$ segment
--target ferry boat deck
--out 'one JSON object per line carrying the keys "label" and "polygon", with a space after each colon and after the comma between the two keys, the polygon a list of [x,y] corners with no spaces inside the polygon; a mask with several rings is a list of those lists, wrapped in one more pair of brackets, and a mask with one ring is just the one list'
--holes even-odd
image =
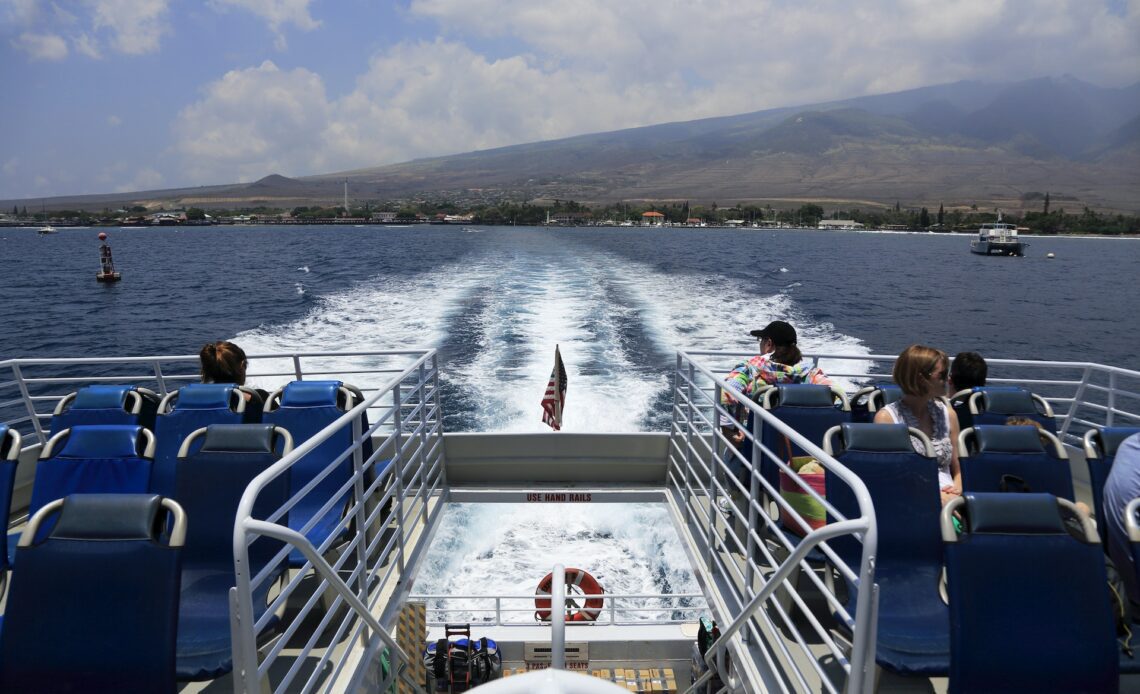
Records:
{"label": "ferry boat deck", "polygon": [[[250,381],[272,389],[290,382],[334,379],[359,386],[363,396],[258,474],[241,493],[232,535],[233,585],[218,597],[230,612],[232,671],[177,684],[184,692],[428,691],[424,647],[446,636],[459,616],[473,637],[495,641],[506,678],[483,686],[490,692],[535,691],[526,671],[556,668],[594,676],[567,681],[565,691],[599,691],[604,680],[627,691],[844,692],[948,690],[948,673],[894,675],[877,663],[880,587],[876,580],[879,534],[875,500],[865,483],[825,448],[757,403],[742,401],[752,416],[752,462],[787,469],[786,456],[764,444],[760,429],[766,427],[820,462],[834,485],[845,487],[855,512],[842,513],[827,500],[829,521],[800,539],[786,531],[788,518],[803,520],[762,474],[751,474],[747,487],[725,471],[731,445],[720,431],[722,377],[745,353],[677,352],[673,380],[670,431],[646,433],[450,433],[444,431],[439,355],[431,349],[384,352],[335,352],[250,355]],[[540,504],[552,513],[604,504],[653,504],[662,508],[684,550],[700,593],[625,594],[606,591],[595,621],[574,623],[556,608],[549,621],[535,622],[535,594],[422,594],[416,583],[451,504]],[[49,441],[53,409],[63,396],[91,384],[131,384],[165,396],[198,379],[196,355],[117,358],[19,359],[0,362],[0,420],[22,437],[9,520],[12,533],[25,527],[37,464]],[[1140,372],[1097,364],[991,359],[991,384],[1026,386],[1051,406],[1058,436],[1065,446],[1076,499],[1095,505],[1085,460],[1086,432],[1121,426],[1140,427]],[[811,355],[852,395],[864,385],[889,382],[893,356]],[[345,440],[312,482],[295,489],[283,503],[265,504],[273,489],[326,441]],[[337,516],[334,531],[315,537],[316,520],[291,528],[290,512],[306,505]],[[735,492],[751,500],[722,513],[716,501]],[[563,600],[563,567],[555,565],[551,602]],[[1140,689],[1134,674],[1118,679],[1123,690]],[[71,596],[74,611],[83,612],[85,597]],[[716,633],[705,632],[701,619],[715,621]]]}

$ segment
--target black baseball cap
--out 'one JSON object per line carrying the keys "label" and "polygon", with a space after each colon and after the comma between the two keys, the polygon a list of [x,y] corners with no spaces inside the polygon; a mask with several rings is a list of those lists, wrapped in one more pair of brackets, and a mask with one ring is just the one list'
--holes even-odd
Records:
{"label": "black baseball cap", "polygon": [[789,323],[782,321],[773,321],[762,329],[751,330],[750,334],[755,337],[763,339],[770,339],[777,345],[795,345],[797,341],[797,335],[795,330]]}

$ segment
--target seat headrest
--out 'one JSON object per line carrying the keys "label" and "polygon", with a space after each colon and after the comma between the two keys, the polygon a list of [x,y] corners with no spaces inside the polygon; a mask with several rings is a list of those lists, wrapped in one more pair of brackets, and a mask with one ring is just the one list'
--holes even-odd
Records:
{"label": "seat headrest", "polygon": [[156,494],[76,494],[67,496],[59,513],[59,519],[49,535],[53,538],[64,539],[130,540],[157,539],[164,525],[165,515],[161,505],[162,497]]}
{"label": "seat headrest", "polygon": [[892,384],[885,384],[877,387],[876,391],[872,392],[871,397],[876,399],[876,392],[878,395],[877,399],[881,400],[881,405],[884,406],[900,400],[903,394],[902,390],[899,386]]}
{"label": "seat headrest", "polygon": [[1043,493],[966,493],[965,500],[969,532],[976,534],[1067,534],[1055,496]]}
{"label": "seat headrest", "polygon": [[334,407],[338,406],[338,394],[343,382],[332,380],[328,381],[295,381],[286,385],[282,393],[280,403],[282,407],[304,407],[327,406]]}
{"label": "seat headrest", "polygon": [[19,444],[20,438],[18,433],[6,424],[0,422],[0,461],[7,460],[15,460],[19,454]]}
{"label": "seat headrest", "polygon": [[62,448],[52,457],[67,458],[124,458],[140,456],[143,452],[140,447],[143,427],[136,425],[78,425],[71,427]]}
{"label": "seat headrest", "polygon": [[209,383],[211,384],[189,384],[179,389],[177,399],[174,404],[173,410],[197,410],[230,409],[231,398],[235,386],[231,384]]}
{"label": "seat headrest", "polygon": [[1107,427],[1099,431],[1099,438],[1102,455],[1107,456],[1115,456],[1121,444],[1127,439],[1132,436],[1140,433],[1140,428],[1132,427]]}
{"label": "seat headrest", "polygon": [[271,453],[275,451],[275,432],[277,427],[271,424],[216,424],[208,426],[203,444],[200,450],[204,452],[264,452]]}
{"label": "seat headrest", "polygon": [[816,384],[781,384],[776,386],[776,401],[779,406],[826,407],[835,407],[833,392],[829,386]]}
{"label": "seat headrest", "polygon": [[1014,387],[986,387],[977,389],[981,396],[982,410],[989,413],[1014,415],[1037,412],[1036,408],[1030,392],[1022,388]]}
{"label": "seat headrest", "polygon": [[842,423],[841,428],[841,435],[845,450],[852,450],[886,452],[902,451],[913,452],[909,434],[908,427],[904,424],[848,423]]}
{"label": "seat headrest", "polygon": [[125,409],[127,394],[135,390],[135,386],[123,385],[94,385],[84,387],[77,391],[76,396],[72,404],[72,409]]}
{"label": "seat headrest", "polygon": [[978,452],[1028,453],[1033,452],[1042,452],[1046,450],[1041,441],[1040,430],[1037,426],[993,425],[977,425],[973,427]]}

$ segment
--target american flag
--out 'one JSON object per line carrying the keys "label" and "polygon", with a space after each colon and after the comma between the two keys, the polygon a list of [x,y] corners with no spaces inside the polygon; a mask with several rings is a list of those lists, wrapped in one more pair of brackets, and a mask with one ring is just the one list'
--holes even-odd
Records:
{"label": "american flag", "polygon": [[543,415],[543,422],[555,430],[560,430],[562,421],[562,415],[567,389],[567,374],[561,358],[558,346],[556,344],[555,363],[542,401]]}

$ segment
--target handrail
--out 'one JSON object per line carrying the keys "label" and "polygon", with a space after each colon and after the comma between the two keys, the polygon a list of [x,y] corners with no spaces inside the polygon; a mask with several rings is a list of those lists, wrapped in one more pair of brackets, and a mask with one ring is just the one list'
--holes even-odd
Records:
{"label": "handrail", "polygon": [[[262,535],[277,537],[282,531],[279,521],[290,507],[316,487],[315,482],[304,486],[275,511],[268,511],[266,520],[252,517],[258,493],[333,435],[350,427],[353,444],[326,467],[324,475],[351,455],[353,479],[335,491],[322,508],[335,512],[335,499],[350,498],[347,514],[338,522],[338,532],[354,528],[337,561],[320,566],[312,560],[336,541],[336,532],[305,556],[325,581],[302,609],[302,614],[314,610],[318,596],[335,578],[355,597],[346,599],[338,587],[332,605],[327,604],[320,628],[303,648],[304,653],[315,646],[320,632],[332,621],[336,605],[343,598],[355,612],[372,610],[380,596],[380,586],[388,586],[402,574],[405,560],[403,504],[428,503],[438,484],[424,470],[443,470],[433,459],[442,456],[442,447],[404,449],[400,440],[405,436],[418,436],[424,441],[442,437],[438,390],[431,380],[438,372],[436,351],[427,350],[359,403],[255,477],[247,487],[238,506],[233,537],[235,570],[234,643],[235,682],[241,691],[260,692],[271,661],[281,654],[280,646],[268,651],[265,663],[260,663],[256,636],[268,619],[254,620],[253,589],[277,573],[274,568],[286,562],[291,550],[286,546],[255,576],[250,574],[249,545]],[[360,424],[363,413],[379,405],[386,409],[382,419],[392,414],[393,431],[366,460],[363,446],[381,424],[372,424],[367,431]],[[392,523],[393,516],[381,517],[387,499],[396,499],[396,537],[385,542],[380,531]],[[270,608],[278,607],[295,594],[304,574],[298,574],[284,586]],[[369,629],[375,632],[380,622],[370,616],[355,627],[352,638],[367,643]],[[402,417],[400,391],[405,387],[415,397],[414,417]],[[280,686],[291,691],[299,688],[291,681],[299,672],[297,659]],[[333,651],[326,651],[303,690],[310,689]],[[345,672],[347,654],[340,655],[329,677],[336,678]],[[367,478],[383,455],[391,460],[374,481]],[[347,617],[339,622],[334,643],[351,628]],[[406,475],[418,484],[405,499],[402,485]],[[395,664],[406,662],[407,654],[398,652]],[[351,569],[344,568],[350,555],[355,559]],[[340,571],[351,572],[347,579],[340,579]],[[376,504],[373,512],[365,508],[365,503]]]}
{"label": "handrail", "polygon": [[[674,433],[687,441],[684,462],[671,453],[670,480],[671,500],[676,512],[685,515],[699,543],[707,549],[703,564],[710,584],[722,583],[716,577],[739,584],[747,596],[760,574],[753,570],[752,556],[768,552],[756,530],[763,524],[776,527],[758,503],[763,491],[785,514],[799,516],[760,474],[751,474],[751,489],[744,488],[724,467],[723,452],[735,450],[719,431],[718,418],[729,413],[720,402],[721,391],[727,389],[738,403],[752,413],[757,424],[772,427],[822,463],[827,472],[851,488],[860,512],[858,518],[843,518],[823,499],[804,486],[838,520],[810,533],[794,547],[782,539],[790,553],[773,574],[761,580],[761,591],[735,610],[719,599],[726,616],[732,620],[728,638],[722,637],[705,655],[723,675],[726,650],[738,641],[731,637],[759,618],[770,624],[771,618],[757,608],[772,597],[779,586],[789,591],[801,610],[805,607],[786,580],[800,567],[809,550],[818,546],[833,564],[860,586],[854,616],[850,618],[853,634],[847,687],[850,692],[870,691],[873,686],[874,649],[874,560],[877,550],[877,532],[870,494],[861,480],[816,445],[743,395],[734,385],[686,352],[680,352],[674,394]],[[743,576],[733,564],[720,564],[719,551],[727,552],[715,529],[718,514],[713,503],[721,492],[721,474],[748,498],[747,549],[741,549],[746,559]],[[849,570],[824,542],[833,536],[861,534],[863,553],[857,575]],[[760,687],[761,671],[772,669],[752,659],[740,641],[734,661],[750,687]],[[791,471],[787,464],[761,445],[757,431],[742,431],[753,443],[753,470],[764,457],[783,470]],[[690,457],[695,440],[708,440],[709,467]],[[707,498],[709,511],[704,517],[695,517],[687,499],[695,495]],[[743,640],[766,639],[755,623]],[[781,643],[767,646],[759,642],[762,650],[789,655]],[[724,531],[736,540],[738,548],[744,547],[730,527],[736,516],[735,510]],[[790,627],[789,617],[780,607],[777,612]],[[674,471],[683,466],[684,485]],[[700,485],[702,476],[710,482],[707,491]],[[835,607],[842,608],[835,599],[828,600]],[[796,631],[797,642],[807,647]],[[801,687],[806,683],[799,674]]]}
{"label": "handrail", "polygon": [[[351,609],[397,657],[396,662],[401,664],[413,662],[411,658],[387,632],[371,613],[368,608],[346,584],[303,535],[284,526],[245,518],[243,525],[247,532],[276,539],[302,552],[318,574],[327,581],[329,586],[347,603]],[[399,668],[402,681],[416,689],[421,685],[407,675],[408,668]],[[391,682],[385,681],[382,688],[388,686]]]}

